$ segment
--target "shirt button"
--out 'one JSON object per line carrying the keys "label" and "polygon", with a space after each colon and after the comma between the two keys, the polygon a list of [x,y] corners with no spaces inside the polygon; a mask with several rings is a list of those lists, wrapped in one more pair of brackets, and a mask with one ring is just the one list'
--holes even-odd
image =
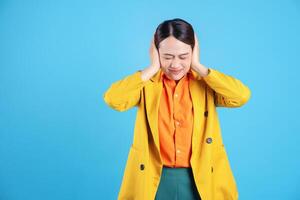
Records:
{"label": "shirt button", "polygon": [[178,96],[178,94],[173,95],[175,96],[176,99]]}
{"label": "shirt button", "polygon": [[176,125],[180,125],[180,122],[176,121]]}
{"label": "shirt button", "polygon": [[182,152],[178,149],[178,150],[175,151],[178,153]]}

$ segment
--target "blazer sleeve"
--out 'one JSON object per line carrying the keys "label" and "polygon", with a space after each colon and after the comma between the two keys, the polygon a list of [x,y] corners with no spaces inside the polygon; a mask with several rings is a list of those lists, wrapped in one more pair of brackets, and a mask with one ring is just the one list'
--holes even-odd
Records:
{"label": "blazer sleeve", "polygon": [[251,93],[250,89],[244,84],[239,80],[229,75],[227,75],[217,70],[210,68],[209,67],[209,72],[207,76],[201,78],[206,82],[208,86],[214,90],[214,101],[216,106],[221,107],[239,107],[243,105],[250,99]]}
{"label": "blazer sleeve", "polygon": [[127,76],[126,77],[111,84],[111,85],[105,92],[103,96],[105,103],[109,106],[115,110],[120,111],[125,111],[139,104],[141,97],[141,93],[142,89],[148,81],[143,81],[141,78],[141,70],[139,70],[132,74]]}

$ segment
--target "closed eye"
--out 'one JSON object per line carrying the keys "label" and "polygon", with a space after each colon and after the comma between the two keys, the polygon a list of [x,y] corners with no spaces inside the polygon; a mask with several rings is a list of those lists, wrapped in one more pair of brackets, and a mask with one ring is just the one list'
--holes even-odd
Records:
{"label": "closed eye", "polygon": [[[171,60],[173,58],[165,57],[166,60]],[[189,58],[187,57],[180,57],[180,59],[184,59],[182,60]]]}

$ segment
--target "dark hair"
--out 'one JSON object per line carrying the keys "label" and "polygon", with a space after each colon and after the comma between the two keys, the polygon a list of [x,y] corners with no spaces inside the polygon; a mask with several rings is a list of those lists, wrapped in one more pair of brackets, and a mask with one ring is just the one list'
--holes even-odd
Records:
{"label": "dark hair", "polygon": [[193,50],[195,44],[194,31],[192,25],[182,19],[178,18],[174,18],[176,19],[167,20],[158,25],[154,37],[154,42],[157,49],[159,49],[159,45],[161,41],[170,36],[174,36],[177,39],[191,46]]}

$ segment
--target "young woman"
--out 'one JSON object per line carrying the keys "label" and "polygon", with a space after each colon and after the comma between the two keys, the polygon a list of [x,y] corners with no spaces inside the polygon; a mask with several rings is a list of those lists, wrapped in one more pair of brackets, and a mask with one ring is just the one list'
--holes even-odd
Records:
{"label": "young woman", "polygon": [[210,69],[199,62],[199,47],[197,38],[191,25],[184,20],[176,18],[162,22],[157,28],[151,43],[150,52],[151,62],[150,66],[136,72],[112,84],[104,94],[104,100],[112,108],[119,111],[125,111],[135,106],[138,108],[135,125],[133,141],[130,148],[121,186],[118,196],[119,200],[208,200],[238,200],[238,193],[236,184],[222,139],[216,107],[239,107],[243,105],[249,100],[251,93],[248,87],[239,80],[210,67]]}

